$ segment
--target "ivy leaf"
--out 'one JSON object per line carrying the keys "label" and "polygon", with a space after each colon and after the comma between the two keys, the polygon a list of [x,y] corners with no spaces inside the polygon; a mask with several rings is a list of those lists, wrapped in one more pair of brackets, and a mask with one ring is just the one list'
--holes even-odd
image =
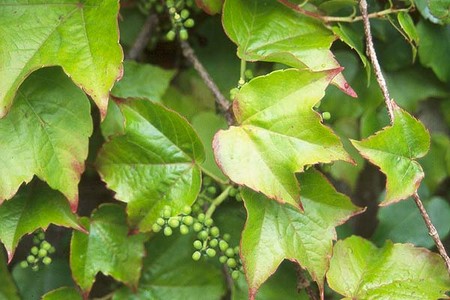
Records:
{"label": "ivy leaf", "polygon": [[244,185],[282,203],[286,202],[301,207],[299,186],[295,176],[295,172],[302,172],[305,166],[321,162],[327,163],[336,160],[351,160],[343,148],[339,139],[329,128],[322,125],[320,115],[311,109],[323,97],[325,88],[340,69],[315,73],[293,69],[281,71],[276,71],[266,76],[258,77],[242,87],[233,104],[233,110],[239,126],[233,126],[225,131],[221,130],[215,135],[213,146],[217,163],[222,170],[230,179],[238,184]]}
{"label": "ivy leaf", "polygon": [[62,299],[69,300],[82,300],[82,296],[78,293],[76,289],[71,287],[63,287],[56,289],[49,292],[44,295],[43,294],[42,300],[58,300]]}
{"label": "ivy leaf", "polygon": [[126,284],[136,286],[139,279],[142,266],[142,259],[144,255],[144,243],[146,238],[143,234],[129,235],[126,219],[126,215],[123,209],[114,204],[103,204],[98,209],[93,212],[90,219],[85,217],[81,219],[82,224],[89,230],[89,234],[74,231],[72,237],[70,248],[70,263],[73,277],[76,282],[84,293],[88,294],[94,282],[96,274],[100,272]]}
{"label": "ivy leaf", "polygon": [[130,100],[119,103],[126,121],[125,135],[113,137],[110,141],[105,144],[97,159],[98,169],[103,179],[112,190],[116,192],[116,199],[128,203],[127,210],[131,223],[138,226],[141,231],[150,231],[151,227],[158,217],[165,205],[171,206],[174,214],[180,213],[184,206],[193,204],[198,194],[201,186],[201,173],[199,165],[204,159],[204,150],[200,140],[188,122],[175,112],[169,110],[158,104],[145,100]]}
{"label": "ivy leaf", "polygon": [[141,278],[137,290],[133,290],[126,287],[119,289],[114,295],[113,300],[157,300],[176,299],[195,300],[199,299],[218,300],[223,299],[225,292],[225,281],[220,269],[209,263],[204,260],[196,262],[191,259],[193,235],[186,236],[176,235],[169,237],[159,235],[148,242],[146,247],[148,254],[144,260],[144,264]]}
{"label": "ivy leaf", "polygon": [[207,14],[214,15],[221,12],[224,0],[195,0],[197,6],[207,13]]}
{"label": "ivy leaf", "polygon": [[80,226],[77,216],[71,212],[70,207],[63,195],[58,192],[51,189],[44,183],[34,182],[19,191],[14,198],[3,203],[0,207],[0,239],[3,243],[8,253],[8,261],[11,261],[15,250],[21,238],[25,235],[31,233],[40,228],[46,229],[51,224],[72,228],[83,231],[84,229]]}
{"label": "ivy leaf", "polygon": [[331,255],[333,242],[336,238],[335,227],[361,211],[351,203],[348,197],[337,192],[327,180],[317,171],[310,170],[299,175],[299,179],[302,183],[302,199],[305,209],[304,214],[289,205],[285,205],[272,201],[263,195],[247,189],[243,190],[242,194],[247,212],[247,222],[242,234],[241,247],[241,254],[249,287],[249,294],[253,300],[258,289],[277,268],[284,258],[297,262],[310,273],[313,280],[317,282],[323,294],[323,282]]}
{"label": "ivy leaf", "polygon": [[406,112],[397,106],[395,106],[394,111],[395,120],[392,126],[387,127],[366,139],[361,141],[351,140],[352,144],[357,148],[361,155],[380,168],[380,169],[386,176],[386,196],[380,205],[388,205],[406,198],[410,196],[416,192],[424,175],[421,165],[414,160],[423,156],[428,152],[430,144],[430,137],[423,124]]}
{"label": "ivy leaf", "polygon": [[11,300],[20,300],[17,289],[11,276],[7,266],[5,257],[1,245],[0,246],[0,280],[2,283],[0,286],[0,299]]}
{"label": "ivy leaf", "polygon": [[354,236],[342,241],[338,241],[334,247],[329,270],[327,274],[327,281],[332,289],[350,299],[430,299],[447,298],[444,293],[450,289],[450,279],[441,256],[422,248],[416,248],[410,244],[394,244],[388,241],[382,249],[378,248],[368,241],[358,237]]}
{"label": "ivy leaf", "polygon": [[[238,56],[242,59],[248,61],[266,61],[282,63],[289,66],[314,71],[332,70],[340,67],[329,49],[336,36],[320,21],[296,12],[276,1],[268,0],[226,0],[223,9],[223,27],[230,39],[238,45]],[[356,98],[356,94],[346,81],[342,74],[336,74],[333,81],[342,91]]]}
{"label": "ivy leaf", "polygon": [[448,0],[429,0],[428,3],[429,8],[432,15],[434,16],[442,22],[447,24],[450,23],[450,1]]}
{"label": "ivy leaf", "polygon": [[121,76],[121,63],[123,55],[119,42],[118,27],[117,23],[119,4],[117,0],[88,0],[84,1],[70,0],[59,3],[47,0],[22,1],[12,0],[0,5],[0,28],[2,28],[2,46],[0,50],[0,79],[0,117],[4,116],[9,109],[19,86],[30,73],[44,66],[60,65],[74,82],[93,98],[100,110],[103,117],[106,113],[109,93],[116,79]]}

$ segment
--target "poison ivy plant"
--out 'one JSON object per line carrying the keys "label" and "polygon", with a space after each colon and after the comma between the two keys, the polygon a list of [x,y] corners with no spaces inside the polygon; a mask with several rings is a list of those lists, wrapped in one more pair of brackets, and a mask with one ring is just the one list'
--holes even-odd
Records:
{"label": "poison ivy plant", "polygon": [[441,257],[423,248],[416,248],[409,244],[394,244],[388,241],[383,248],[379,249],[370,242],[359,237],[354,236],[342,241],[338,241],[334,247],[327,279],[330,287],[345,297],[355,299],[381,299],[385,298],[406,299],[431,299],[446,298],[445,294],[450,284],[450,278],[442,263]]}
{"label": "poison ivy plant", "polygon": [[343,148],[339,138],[328,128],[321,124],[321,118],[312,108],[323,97],[325,88],[340,69],[314,73],[291,69],[282,71],[276,71],[264,77],[256,78],[241,88],[233,105],[233,110],[239,126],[232,126],[227,131],[220,130],[214,138],[213,145],[217,163],[222,170],[232,181],[262,192],[270,198],[275,199],[281,203],[287,203],[301,207],[299,186],[294,173],[303,171],[305,166],[321,162],[327,163],[336,160],[351,160]]}
{"label": "poison ivy plant", "polygon": [[93,98],[100,110],[101,114],[105,116],[108,100],[108,94],[117,78],[121,76],[121,62],[123,54],[119,44],[117,20],[119,6],[117,0],[89,0],[81,2],[76,0],[69,0],[62,3],[49,0],[35,0],[28,2],[3,0],[0,4],[0,26],[2,30],[2,45],[0,49],[0,75],[2,79],[0,85],[0,117],[4,116],[10,108],[15,94],[20,85],[30,73],[44,66],[58,65],[63,67],[64,71],[88,94]]}
{"label": "poison ivy plant", "polygon": [[78,293],[76,289],[68,287],[63,287],[46,293],[42,298],[42,300],[57,300],[61,299],[72,300],[81,300],[82,298],[80,294]]}
{"label": "poison ivy plant", "polygon": [[59,69],[49,68],[32,74],[19,90],[13,107],[8,116],[0,120],[0,130],[3,142],[0,151],[0,202],[13,196],[23,182],[28,183],[35,175],[48,183],[50,187],[59,190],[68,198],[74,212],[78,204],[78,185],[81,174],[84,170],[84,162],[88,153],[88,138],[92,132],[92,124],[88,99]]}
{"label": "poison ivy plant", "polygon": [[0,250],[0,280],[2,281],[2,285],[0,285],[0,299],[4,299],[19,300],[20,298],[16,287],[8,270],[7,262],[2,250]]}

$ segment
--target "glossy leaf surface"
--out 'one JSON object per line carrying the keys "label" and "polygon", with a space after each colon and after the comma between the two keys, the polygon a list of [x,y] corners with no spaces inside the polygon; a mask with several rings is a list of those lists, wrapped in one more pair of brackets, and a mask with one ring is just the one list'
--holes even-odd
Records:
{"label": "glossy leaf surface", "polygon": [[392,126],[387,127],[366,139],[362,141],[351,140],[353,144],[364,157],[379,167],[382,172],[386,175],[386,197],[380,205],[386,205],[406,198],[415,193],[424,175],[422,168],[415,160],[425,155],[429,149],[430,141],[430,136],[422,123],[397,106],[394,110],[395,120]]}
{"label": "glossy leaf surface", "polygon": [[389,242],[382,248],[378,248],[365,239],[354,236],[336,243],[331,260],[330,269],[327,274],[327,281],[332,289],[350,299],[430,299],[447,298],[444,293],[450,289],[450,279],[445,267],[444,262],[440,256],[423,248],[416,248],[409,244],[393,244]]}
{"label": "glossy leaf surface", "polygon": [[200,140],[188,122],[178,114],[159,105],[146,100],[129,100],[119,104],[126,121],[125,135],[115,137],[105,144],[98,157],[97,162],[99,172],[109,188],[116,192],[115,198],[128,203],[127,210],[129,219],[133,225],[137,225],[141,231],[149,231],[151,227],[158,217],[165,205],[171,206],[174,214],[180,212],[185,205],[191,205],[195,200],[201,187],[201,172],[197,163],[201,163],[204,159],[204,150]]}
{"label": "glossy leaf surface", "polygon": [[58,192],[51,189],[43,183],[34,182],[29,186],[23,187],[16,195],[13,199],[3,203],[0,207],[0,241],[4,244],[8,254],[8,261],[12,259],[15,250],[20,240],[24,235],[29,234],[40,228],[46,229],[51,224],[72,228],[79,230],[83,230],[79,223],[78,218],[71,210],[69,205],[63,195]]}
{"label": "glossy leaf surface", "polygon": [[8,269],[6,258],[3,253],[5,252],[3,251],[0,246],[0,280],[2,284],[0,286],[0,299],[11,300],[19,300],[20,298],[18,293],[17,288],[14,283]]}
{"label": "glossy leaf surface", "polygon": [[142,234],[130,235],[127,225],[125,211],[117,205],[113,204],[104,204],[94,211],[90,219],[85,217],[80,220],[89,233],[73,232],[70,248],[70,263],[73,277],[75,281],[84,293],[89,293],[98,272],[108,275],[123,283],[135,286],[137,285],[142,267],[142,259],[144,255],[144,244],[146,237]]}
{"label": "glossy leaf surface", "polygon": [[58,68],[49,68],[33,73],[21,87],[17,95],[15,103],[7,117],[0,119],[0,130],[2,138],[2,143],[0,149],[0,201],[11,198],[23,182],[27,183],[36,175],[42,180],[47,182],[51,188],[61,191],[69,199],[73,211],[77,209],[78,199],[78,185],[81,174],[84,170],[84,162],[88,153],[88,138],[92,132],[92,122],[90,114],[90,105],[84,93],[80,90]]}
{"label": "glossy leaf surface", "polygon": [[249,287],[249,295],[254,297],[258,289],[277,268],[284,258],[297,262],[310,273],[312,278],[318,283],[319,287],[323,289],[323,282],[331,254],[333,242],[336,238],[335,226],[339,225],[359,211],[346,196],[337,192],[331,185],[319,172],[310,170],[299,175],[299,180],[302,184],[302,201],[305,209],[304,214],[291,206],[272,201],[263,195],[246,189],[242,193],[247,211],[247,223],[242,234],[241,247],[241,253]]}
{"label": "glossy leaf surface", "polygon": [[326,87],[339,70],[328,71],[315,73],[290,69],[283,71],[276,71],[266,76],[256,78],[242,87],[233,104],[233,110],[239,126],[233,126],[225,131],[221,130],[216,135],[213,142],[216,160],[220,168],[232,181],[248,187],[282,203],[286,202],[301,208],[299,186],[294,173],[303,171],[306,165],[337,160],[350,160],[339,139],[329,128],[321,124],[321,116],[311,108],[323,97]]}
{"label": "glossy leaf surface", "polygon": [[71,287],[64,287],[53,290],[43,295],[42,300],[62,300],[60,299],[69,300],[82,300],[82,296],[78,293],[76,289]]}
{"label": "glossy leaf surface", "polygon": [[14,0],[1,0],[0,5],[0,28],[2,28],[2,47],[0,47],[0,103],[0,117],[4,116],[9,109],[18,88],[27,76],[33,71],[44,66],[60,65],[72,80],[93,98],[103,115],[105,115],[110,91],[116,79],[121,76],[121,63],[123,55],[119,42],[117,19],[119,6],[117,0],[87,0],[81,2],[77,0],[58,1],[52,0],[34,0],[30,1]]}
{"label": "glossy leaf surface", "polygon": [[197,6],[207,13],[211,15],[213,15],[221,12],[224,0],[195,0]]}

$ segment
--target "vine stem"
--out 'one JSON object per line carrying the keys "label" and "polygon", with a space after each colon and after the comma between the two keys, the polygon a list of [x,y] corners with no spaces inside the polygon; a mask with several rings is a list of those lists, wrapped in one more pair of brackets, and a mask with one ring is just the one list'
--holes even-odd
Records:
{"label": "vine stem", "polygon": [[229,197],[228,196],[229,192],[232,187],[233,186],[227,186],[218,197],[215,198],[212,202],[205,214],[205,218],[210,218],[214,212],[217,207],[225,200]]}
{"label": "vine stem", "polygon": [[448,273],[450,274],[450,259],[440,239],[439,235],[428,214],[417,192],[415,192],[413,196],[413,198],[426,224],[429,234],[432,238],[436,245],[439,252],[441,256],[444,260],[447,268]]}
{"label": "vine stem", "polygon": [[393,124],[395,116],[394,115],[394,109],[396,105],[393,99],[391,99],[387,87],[386,81],[382,73],[380,65],[377,58],[373,43],[367,7],[367,0],[360,0],[359,6],[362,16],[364,28],[366,39],[366,52],[370,59],[373,66],[377,81],[382,91],[384,99],[388,112],[390,119],[390,123]]}
{"label": "vine stem", "polygon": [[144,50],[150,40],[151,35],[154,29],[158,23],[158,18],[156,14],[150,13],[147,17],[144,24],[141,29],[134,43],[131,48],[128,52],[125,58],[134,60],[138,59]]}
{"label": "vine stem", "polygon": [[234,124],[234,119],[230,111],[231,104],[224,96],[220,91],[216,84],[213,80],[210,75],[202,64],[198,59],[189,43],[186,41],[180,41],[181,46],[183,55],[189,60],[207,86],[213,94],[219,109],[224,115],[229,125]]}

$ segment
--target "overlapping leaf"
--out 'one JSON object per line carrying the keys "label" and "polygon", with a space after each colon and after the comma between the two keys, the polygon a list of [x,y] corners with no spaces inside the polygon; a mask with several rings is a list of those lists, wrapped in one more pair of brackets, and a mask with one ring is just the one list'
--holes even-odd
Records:
{"label": "overlapping leaf", "polygon": [[176,299],[195,300],[199,299],[218,300],[223,299],[225,292],[225,281],[220,269],[206,261],[194,262],[191,257],[192,236],[186,236],[176,235],[169,238],[161,235],[148,242],[147,247],[148,254],[145,259],[141,278],[137,289],[123,288],[117,291],[112,299],[117,300],[157,300]]}
{"label": "overlapping leaf", "polygon": [[78,293],[76,289],[69,287],[63,287],[51,291],[43,295],[42,300],[58,300],[62,299],[69,300],[82,300],[82,296]]}
{"label": "overlapping leaf", "polygon": [[416,248],[410,244],[393,244],[389,242],[381,249],[376,247],[368,241],[358,237],[354,236],[339,242],[334,246],[333,255],[330,265],[330,269],[327,274],[327,281],[332,289],[350,299],[434,299],[447,298],[444,293],[450,290],[450,279],[445,267],[444,262],[440,256],[423,248]]}
{"label": "overlapping leaf", "polygon": [[197,6],[207,13],[211,15],[213,15],[221,12],[224,0],[195,0]]}
{"label": "overlapping leaf", "polygon": [[85,217],[81,219],[82,224],[89,230],[89,234],[74,231],[71,242],[70,263],[73,277],[76,282],[84,293],[88,294],[94,282],[96,274],[100,272],[126,284],[135,286],[137,285],[142,267],[142,259],[144,255],[144,243],[146,238],[144,234],[129,235],[127,224],[125,211],[117,205],[111,204],[103,204],[92,215],[90,219]]}
{"label": "overlapping leaf", "polygon": [[[319,71],[335,69],[340,67],[329,49],[335,37],[331,31],[327,29],[321,21],[312,18],[295,12],[277,1],[267,0],[226,0],[223,9],[223,22],[224,28],[229,37],[238,45],[238,55],[241,59],[249,61],[264,61],[277,62],[297,68]],[[342,74],[338,74],[333,81],[342,90],[352,96],[356,97],[355,93],[346,81]]]}
{"label": "overlapping leaf", "polygon": [[20,298],[18,294],[17,288],[14,283],[11,276],[7,266],[5,257],[3,253],[4,253],[0,245],[0,280],[2,283],[0,286],[0,299],[11,300],[19,300]]}
{"label": "overlapping leaf", "polygon": [[3,203],[0,207],[0,241],[4,244],[8,254],[8,262],[12,259],[15,250],[21,238],[25,235],[33,232],[39,228],[45,229],[51,224],[74,228],[78,230],[83,230],[79,223],[76,215],[72,213],[68,203],[62,194],[49,188],[42,183],[34,182],[30,186],[25,187],[12,199]]}
{"label": "overlapping leaf", "polygon": [[28,75],[33,71],[44,66],[60,65],[70,77],[92,97],[100,109],[102,116],[106,114],[109,92],[121,72],[122,51],[119,43],[117,19],[119,7],[117,0],[88,0],[84,1],[72,0],[61,1],[47,0],[1,0],[0,5],[0,22],[2,45],[0,49],[0,111],[0,117],[4,116],[9,109],[19,86]]}
{"label": "overlapping leaf", "polygon": [[78,202],[78,184],[80,176],[84,169],[84,162],[88,153],[88,138],[92,132],[92,121],[90,115],[90,105],[86,95],[73,84],[62,71],[56,68],[49,68],[33,73],[20,89],[17,95],[15,104],[6,118],[0,119],[0,129],[2,140],[0,147],[0,202],[13,196],[23,182],[29,182],[34,175],[47,182],[51,188],[61,191],[69,199],[72,209],[76,210]]}
{"label": "overlapping leaf", "polygon": [[201,187],[201,173],[198,164],[204,160],[204,150],[200,140],[188,122],[175,112],[169,110],[158,104],[145,100],[130,100],[119,104],[126,121],[125,135],[115,137],[105,144],[98,157],[97,161],[98,169],[103,179],[112,190],[116,192],[117,199],[128,203],[127,210],[131,223],[138,226],[141,231],[150,231],[151,225],[155,222],[164,206],[171,206],[174,214],[180,212],[185,205],[191,205],[195,200]]}
{"label": "overlapping leaf", "polygon": [[386,205],[406,198],[415,193],[424,175],[421,165],[414,160],[423,156],[428,152],[430,141],[430,137],[423,124],[407,113],[407,112],[396,106],[394,110],[395,119],[393,125],[385,128],[374,135],[362,141],[358,141],[352,140],[352,144],[356,147],[361,154],[374,164],[377,165],[386,176],[386,197],[380,205]]}
{"label": "overlapping leaf", "polygon": [[289,259],[297,262],[304,268],[308,270],[323,292],[323,282],[331,254],[333,242],[336,238],[335,226],[340,224],[359,211],[346,196],[338,193],[320,173],[311,170],[299,175],[299,179],[302,183],[302,199],[305,209],[304,214],[290,205],[285,205],[272,201],[263,195],[247,189],[242,193],[248,215],[246,225],[242,234],[241,247],[241,253],[249,286],[249,294],[253,300],[258,289],[277,268],[283,259]]}
{"label": "overlapping leaf", "polygon": [[299,185],[295,177],[295,172],[301,172],[306,165],[322,162],[326,163],[336,160],[350,160],[339,139],[329,128],[321,124],[321,118],[319,114],[314,112],[311,108],[324,96],[324,90],[332,79],[340,70],[336,70],[312,73],[312,72],[291,69],[282,71],[276,71],[266,76],[257,78],[242,87],[233,105],[233,109],[239,126],[233,126],[225,131],[221,130],[215,136],[213,143],[216,160],[219,166],[230,179],[235,182],[261,192],[267,196],[282,203],[286,202],[296,206],[301,206]]}

